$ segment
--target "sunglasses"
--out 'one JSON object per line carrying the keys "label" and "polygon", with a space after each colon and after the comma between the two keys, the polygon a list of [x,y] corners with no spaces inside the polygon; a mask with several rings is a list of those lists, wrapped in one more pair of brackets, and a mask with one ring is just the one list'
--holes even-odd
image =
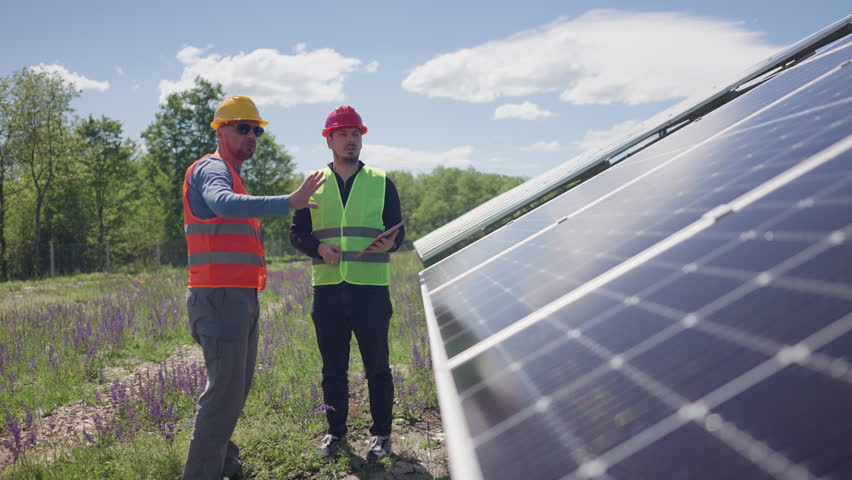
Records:
{"label": "sunglasses", "polygon": [[240,135],[247,135],[252,130],[257,138],[262,136],[264,132],[263,128],[259,126],[243,123],[235,124],[235,128]]}

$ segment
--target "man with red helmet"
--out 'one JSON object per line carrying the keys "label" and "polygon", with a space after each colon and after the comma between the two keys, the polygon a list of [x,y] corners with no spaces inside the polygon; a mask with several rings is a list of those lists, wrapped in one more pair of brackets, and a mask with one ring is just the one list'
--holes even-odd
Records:
{"label": "man with red helmet", "polygon": [[[390,282],[390,253],[398,249],[404,238],[399,197],[395,185],[382,170],[365,165],[359,158],[362,145],[362,137],[367,131],[359,114],[350,106],[340,106],[329,114],[322,133],[333,156],[333,161],[320,171],[330,180],[317,190],[311,198],[321,207],[317,210],[301,209],[294,213],[290,234],[292,245],[312,258],[313,297],[312,316],[323,364],[322,383],[328,428],[318,451],[322,457],[334,457],[346,441],[348,409],[348,371],[351,335],[355,334],[361,353],[368,384],[370,409],[373,422],[370,428],[371,438],[366,456],[369,461],[380,460],[391,453],[391,431],[394,388],[389,362],[388,332],[392,310],[388,286]],[[398,229],[386,235],[380,235],[398,224]]]}
{"label": "man with red helmet", "polygon": [[195,421],[184,471],[184,480],[220,480],[224,477],[238,478],[242,469],[238,447],[230,439],[246,400],[252,380],[257,356],[259,308],[257,292],[265,287],[266,271],[259,216],[287,216],[290,210],[318,207],[309,197],[325,182],[320,172],[309,176],[297,190],[288,196],[249,196],[240,177],[240,168],[254,153],[266,122],[260,116],[253,101],[244,95],[225,99],[216,110],[211,126],[216,132],[218,147],[215,153],[206,155],[187,168],[183,186],[184,223],[188,250],[189,280],[186,298],[191,334],[202,349],[208,378],[206,388],[198,400]]}

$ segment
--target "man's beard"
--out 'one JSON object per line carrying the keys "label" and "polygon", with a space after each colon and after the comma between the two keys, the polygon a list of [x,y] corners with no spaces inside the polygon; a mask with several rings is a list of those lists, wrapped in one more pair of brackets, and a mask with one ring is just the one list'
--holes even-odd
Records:
{"label": "man's beard", "polygon": [[251,158],[256,151],[256,148],[240,147],[237,151],[235,155],[239,161],[245,161]]}
{"label": "man's beard", "polygon": [[349,155],[346,155],[341,157],[342,162],[345,164],[349,165],[356,164],[359,160],[359,155],[357,154],[353,154]]}

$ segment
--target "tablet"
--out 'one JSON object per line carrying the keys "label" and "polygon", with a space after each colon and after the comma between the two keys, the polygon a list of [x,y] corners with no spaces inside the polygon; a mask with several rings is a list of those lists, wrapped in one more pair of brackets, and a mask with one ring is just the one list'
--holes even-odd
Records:
{"label": "tablet", "polygon": [[390,235],[394,232],[398,230],[403,224],[403,222],[399,222],[399,223],[391,227],[375,237],[365,248],[356,255],[356,257],[360,257],[362,254],[366,253],[367,249],[379,240]]}

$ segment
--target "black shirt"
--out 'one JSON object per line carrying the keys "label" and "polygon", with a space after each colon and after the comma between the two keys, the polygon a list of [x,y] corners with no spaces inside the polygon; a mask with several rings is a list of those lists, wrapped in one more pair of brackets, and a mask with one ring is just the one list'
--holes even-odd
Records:
{"label": "black shirt", "polygon": [[[320,243],[312,234],[312,223],[309,208],[295,210],[290,230],[289,238],[292,245],[300,251],[311,257],[319,258],[318,248]],[[389,177],[386,177],[384,207],[382,217],[385,229],[402,222],[400,201],[397,189]],[[359,161],[358,170],[345,182],[332,168],[333,163],[329,163],[328,167],[334,172],[343,205],[345,206],[356,176],[363,166],[363,162]],[[404,240],[405,232],[403,225],[399,230],[390,252],[396,251]]]}

